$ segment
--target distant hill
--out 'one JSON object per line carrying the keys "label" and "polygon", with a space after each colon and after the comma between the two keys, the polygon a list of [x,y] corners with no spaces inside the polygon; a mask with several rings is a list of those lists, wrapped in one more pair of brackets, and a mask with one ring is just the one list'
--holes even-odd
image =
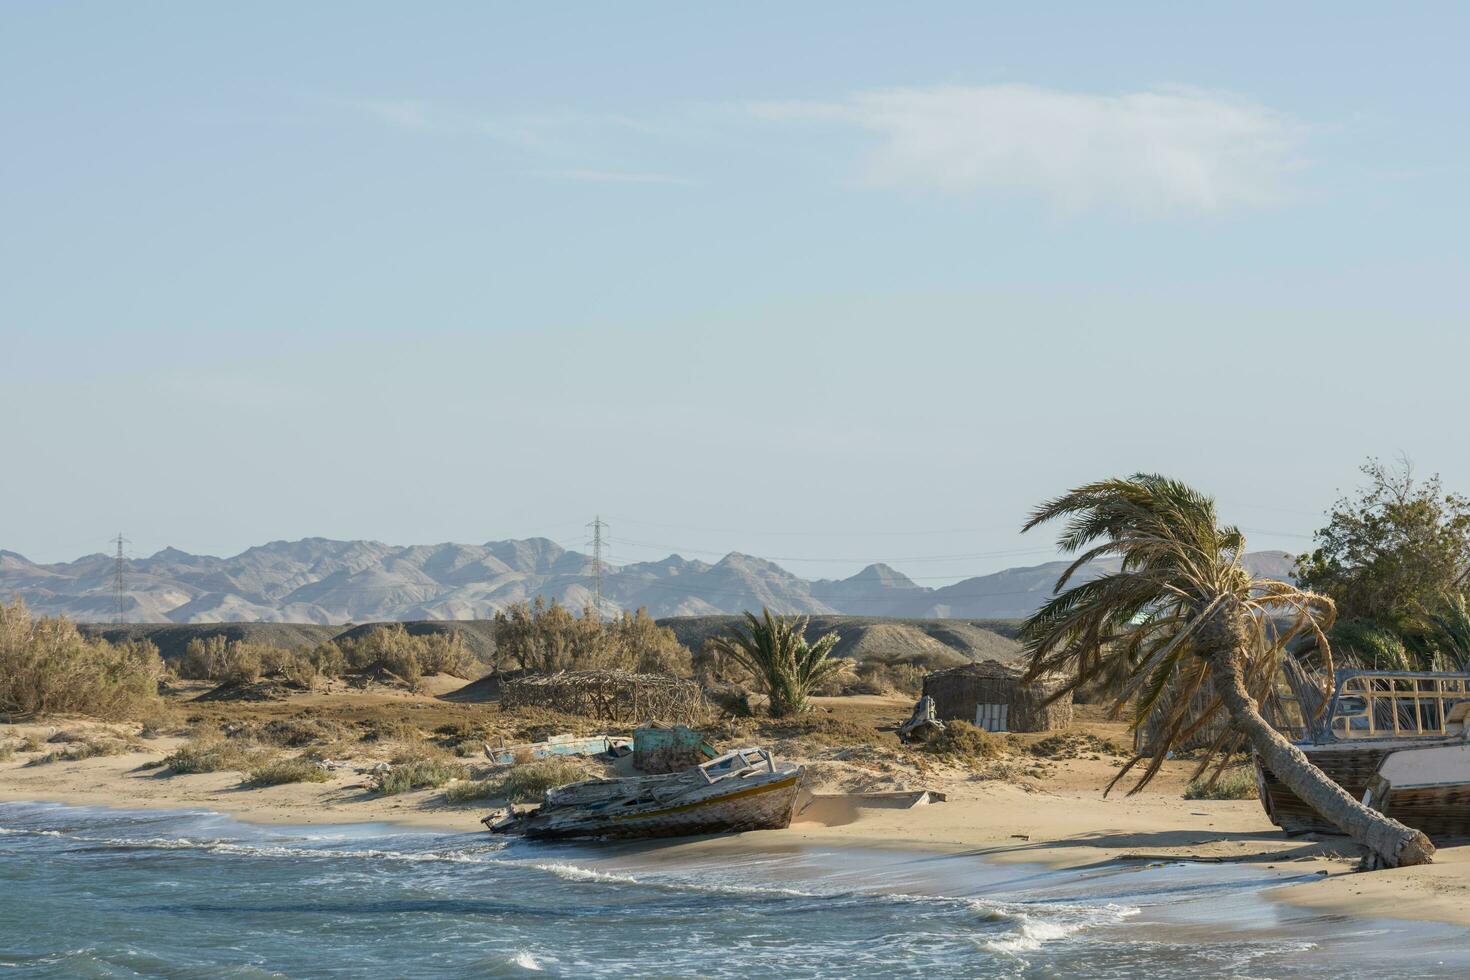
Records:
{"label": "distant hill", "polygon": [[[514,603],[545,595],[578,609],[593,602],[592,558],[541,538],[486,543],[392,546],[377,542],[312,538],[264,544],[228,558],[194,555],[172,548],[126,562],[123,618],[130,623],[203,623],[236,622],[333,625],[351,622],[485,620]],[[1045,601],[1065,563],[1054,562],[978,576],[940,588],[922,587],[887,565],[873,564],[842,580],[806,580],[767,560],[733,552],[713,564],[672,555],[660,561],[603,567],[604,615],[645,606],[654,617],[720,615],[770,607],[772,611],[851,616],[973,620],[1023,618]],[[114,558],[101,553],[57,564],[34,563],[13,552],[0,551],[0,600],[20,595],[36,613],[67,616],[81,622],[105,622],[114,616]],[[1286,578],[1292,561],[1284,551],[1249,554],[1247,563],[1261,576]]]}
{"label": "distant hill", "polygon": [[[836,632],[840,638],[833,655],[862,662],[876,659],[886,661],[914,659],[936,666],[990,659],[1009,661],[1021,656],[1021,645],[1015,638],[1018,622],[918,619],[892,619],[872,617],[820,615],[811,617],[806,632],[807,639],[813,640],[829,632]],[[670,628],[684,646],[696,652],[707,639],[744,620],[742,616],[671,617],[659,620],[659,625]]]}

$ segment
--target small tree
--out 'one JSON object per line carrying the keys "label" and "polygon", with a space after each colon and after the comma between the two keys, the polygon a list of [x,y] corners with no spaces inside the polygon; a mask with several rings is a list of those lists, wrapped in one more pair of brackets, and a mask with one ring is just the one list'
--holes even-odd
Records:
{"label": "small tree", "polygon": [[772,717],[783,717],[807,710],[809,693],[823,682],[849,669],[852,661],[831,658],[830,654],[838,641],[837,633],[828,633],[810,645],[804,637],[809,620],[805,617],[775,617],[765,608],[760,618],[747,611],[745,628],[735,624],[711,642],[711,649],[730,658],[751,672],[763,687],[769,701],[769,712]]}
{"label": "small tree", "polygon": [[1419,482],[1406,459],[1395,468],[1371,459],[1360,468],[1370,482],[1354,499],[1342,498],[1332,507],[1327,526],[1315,532],[1315,550],[1297,560],[1297,577],[1303,586],[1333,599],[1343,620],[1369,620],[1384,624],[1440,607],[1447,592],[1462,591],[1470,564],[1470,499],[1444,490],[1437,475]]}

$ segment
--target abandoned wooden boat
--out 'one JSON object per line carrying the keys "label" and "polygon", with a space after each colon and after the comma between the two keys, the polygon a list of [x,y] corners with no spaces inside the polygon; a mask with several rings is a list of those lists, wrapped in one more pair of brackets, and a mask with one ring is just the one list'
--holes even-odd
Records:
{"label": "abandoned wooden boat", "polygon": [[778,766],[767,749],[747,748],[728,752],[698,766],[668,775],[588,780],[548,791],[545,804],[519,814],[510,809],[488,816],[482,821],[492,833],[514,834],[534,838],[649,838],[783,828],[789,825],[797,804],[802,772],[797,766]]}
{"label": "abandoned wooden boat", "polygon": [[[1318,720],[1305,719],[1306,736],[1294,742],[1310,761],[1357,799],[1362,798],[1387,758],[1399,751],[1462,743],[1465,736],[1456,721],[1456,705],[1470,703],[1470,675],[1454,673],[1378,671],[1341,671],[1326,711]],[[1260,798],[1270,820],[1288,833],[1341,833],[1337,828],[1318,814],[1257,759],[1255,764]],[[1435,832],[1414,822],[1421,816],[1411,808],[1400,820],[1431,835]]]}
{"label": "abandoned wooden boat", "polygon": [[1458,742],[1400,749],[1386,756],[1362,797],[1362,803],[1434,837],[1470,837],[1470,740],[1466,740],[1466,722],[1470,715],[1470,702],[1463,702],[1452,709],[1448,728],[1459,733]]}
{"label": "abandoned wooden boat", "polygon": [[486,756],[491,762],[500,765],[510,765],[528,759],[556,756],[590,756],[606,754],[614,756],[624,754],[631,744],[629,739],[604,735],[586,736],[558,735],[541,742],[493,747],[485,742],[484,748]]}

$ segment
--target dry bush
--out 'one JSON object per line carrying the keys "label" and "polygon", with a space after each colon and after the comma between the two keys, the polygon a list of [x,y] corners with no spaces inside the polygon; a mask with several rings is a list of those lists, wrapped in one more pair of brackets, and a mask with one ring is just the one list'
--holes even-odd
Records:
{"label": "dry bush", "polygon": [[334,720],[299,715],[291,718],[275,719],[264,723],[248,722],[231,729],[228,737],[244,738],[269,745],[291,748],[301,748],[340,740],[348,734],[347,728]]}
{"label": "dry bush", "polygon": [[359,740],[366,742],[399,742],[420,741],[424,735],[422,729],[396,716],[369,717],[355,723],[360,733]]}
{"label": "dry bush", "polygon": [[32,619],[23,601],[17,599],[8,604],[0,603],[0,715],[33,716],[58,713],[77,714],[114,721],[135,717],[151,712],[159,703],[158,684],[165,670],[156,648],[150,643],[111,644],[83,638],[72,623],[62,618]]}
{"label": "dry bush", "polygon": [[19,743],[11,742],[8,741],[0,745],[0,762],[7,762],[13,760]]}
{"label": "dry bush", "polygon": [[901,661],[891,662],[868,660],[861,663],[850,675],[838,675],[822,692],[841,696],[858,695],[884,695],[896,693],[917,698],[922,691],[924,678],[929,669],[920,664]]}
{"label": "dry bush", "polygon": [[968,722],[961,720],[945,722],[945,729],[924,745],[925,751],[938,755],[968,759],[996,759],[1005,755],[1005,745],[1004,741]]}
{"label": "dry bush", "polygon": [[497,666],[545,674],[568,670],[610,670],[690,676],[692,666],[689,651],[681,645],[671,630],[657,625],[644,607],[605,623],[589,609],[576,616],[554,599],[549,603],[539,596],[531,603],[519,603],[495,615],[495,635]]}
{"label": "dry bush", "polygon": [[433,633],[409,639],[417,641],[418,647],[416,654],[424,674],[445,674],[465,679],[475,676],[479,671],[479,664],[473,654],[465,647],[462,637],[458,634]]}
{"label": "dry bush", "polygon": [[1106,755],[1119,756],[1132,754],[1114,741],[1088,733],[1076,732],[1063,732],[1046,736],[1032,743],[1027,749],[1030,754],[1040,758],[1057,759],[1068,759]]}
{"label": "dry bush", "polygon": [[257,748],[230,741],[217,740],[194,740],[180,747],[163,760],[165,766],[175,774],[192,774],[231,770],[248,771],[263,764],[267,757],[266,753]]}
{"label": "dry bush", "polygon": [[396,756],[388,769],[372,775],[373,788],[379,792],[389,795],[420,789],[437,787],[456,779],[463,779],[469,774],[466,767],[442,755],[417,750]]}
{"label": "dry bush", "polygon": [[312,650],[289,650],[274,646],[227,639],[220,634],[189,641],[184,658],[176,665],[179,676],[186,679],[206,680],[225,685],[251,685],[266,677],[282,679],[298,687],[310,689],[320,676],[333,676],[341,661],[340,651],[333,657],[332,652],[319,648]]}
{"label": "dry bush", "polygon": [[245,785],[252,788],[259,788],[291,783],[308,782],[323,783],[330,779],[330,773],[315,762],[305,758],[279,758],[252,767],[244,781]]}

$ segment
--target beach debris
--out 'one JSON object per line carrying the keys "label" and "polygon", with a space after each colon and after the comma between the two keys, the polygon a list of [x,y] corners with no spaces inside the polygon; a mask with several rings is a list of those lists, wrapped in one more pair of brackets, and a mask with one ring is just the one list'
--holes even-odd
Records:
{"label": "beach debris", "polygon": [[548,790],[545,803],[526,812],[496,811],[482,821],[492,833],[516,834],[534,838],[648,838],[786,828],[790,824],[798,799],[803,770],[793,765],[777,765],[769,750],[743,747],[676,774],[588,780]]}
{"label": "beach debris", "polygon": [[622,757],[631,751],[630,739],[605,735],[580,736],[571,734],[560,734],[539,742],[495,747],[483,742],[485,756],[496,765],[511,765],[537,758],[556,756],[595,756],[604,755],[611,759]]}
{"label": "beach debris", "polygon": [[907,743],[920,743],[925,742],[945,729],[944,723],[938,719],[935,699],[927,694],[919,699],[910,718],[899,727],[898,734],[900,741]]}
{"label": "beach debris", "polygon": [[664,774],[682,771],[718,756],[717,750],[706,741],[702,734],[684,725],[664,726],[650,721],[648,725],[635,729],[633,743],[633,766],[645,774]]}

